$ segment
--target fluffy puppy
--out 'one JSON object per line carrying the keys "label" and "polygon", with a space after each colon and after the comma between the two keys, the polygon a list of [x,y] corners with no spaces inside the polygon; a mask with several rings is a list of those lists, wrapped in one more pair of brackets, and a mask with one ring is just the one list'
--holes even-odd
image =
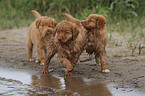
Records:
{"label": "fluffy puppy", "polygon": [[57,53],[58,54],[58,58],[59,58],[63,66],[66,67],[65,77],[66,76],[67,76],[71,75],[71,71],[75,69],[73,69],[74,64],[75,66],[77,62],[79,58],[79,57],[83,51],[85,47],[87,41],[86,39],[87,33],[84,31],[83,30],[80,34],[78,29],[76,25],[77,24],[75,24],[71,22],[69,22],[65,20],[64,20],[60,22],[56,27],[54,31],[54,33],[56,33],[55,37],[54,38],[54,42],[53,42],[48,46],[47,55],[46,53],[46,58],[44,60],[44,64],[42,73],[44,74],[48,73],[48,67],[50,63],[51,58]]}
{"label": "fluffy puppy", "polygon": [[86,20],[81,21],[77,19],[66,13],[63,13],[63,16],[75,23],[79,26],[81,26],[87,30],[88,32],[88,34],[87,39],[88,39],[86,47],[86,52],[91,55],[91,54],[95,54],[95,57],[97,65],[99,65],[101,62],[101,71],[104,72],[110,72],[110,69],[109,71],[106,57],[106,48],[105,50],[107,43],[108,37],[106,29],[106,25],[107,21],[104,16],[96,14],[92,14],[87,17]]}
{"label": "fluffy puppy", "polygon": [[[48,42],[46,42],[54,36],[50,33],[52,32],[49,33],[45,31],[43,30],[46,29],[49,27],[54,28],[57,24],[57,22],[52,18],[45,16],[41,16],[37,11],[33,10],[31,12],[36,16],[36,20],[30,25],[28,32],[27,42],[28,56],[28,60],[31,61],[33,60],[32,55],[33,49],[33,45],[35,45],[37,49],[37,52],[38,56],[36,60],[36,62],[40,62],[45,55],[46,47],[48,44]],[[42,32],[44,31],[44,33]]]}

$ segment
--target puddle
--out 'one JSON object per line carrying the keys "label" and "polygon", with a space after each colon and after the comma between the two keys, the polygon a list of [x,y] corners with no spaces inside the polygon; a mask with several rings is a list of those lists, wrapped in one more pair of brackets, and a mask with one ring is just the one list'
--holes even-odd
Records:
{"label": "puddle", "polygon": [[145,93],[138,90],[134,88],[130,88],[130,86],[128,85],[123,84],[118,82],[119,83],[116,82],[111,83],[107,84],[108,89],[110,90],[113,95],[114,96],[145,96]]}
{"label": "puddle", "polygon": [[106,85],[106,84],[93,80],[95,79],[91,79],[76,77],[66,77],[68,78],[61,77],[57,75],[37,75],[36,72],[30,72],[19,70],[0,68],[0,95],[5,96],[144,96],[144,93],[137,91],[137,90],[126,87],[118,83],[111,83],[111,82]]}

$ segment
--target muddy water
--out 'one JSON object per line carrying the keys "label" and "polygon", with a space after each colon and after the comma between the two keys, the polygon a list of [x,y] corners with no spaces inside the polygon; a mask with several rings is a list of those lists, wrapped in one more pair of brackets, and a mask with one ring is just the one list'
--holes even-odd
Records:
{"label": "muddy water", "polygon": [[95,80],[96,79],[91,79],[76,77],[66,77],[68,78],[61,77],[57,75],[41,75],[35,74],[38,72],[21,71],[23,70],[14,69],[16,70],[12,69],[0,68],[0,95],[3,96],[144,96],[144,93],[142,92],[137,91],[137,90],[126,87],[127,86],[123,87],[122,88],[123,84],[115,83],[109,83],[105,84]]}

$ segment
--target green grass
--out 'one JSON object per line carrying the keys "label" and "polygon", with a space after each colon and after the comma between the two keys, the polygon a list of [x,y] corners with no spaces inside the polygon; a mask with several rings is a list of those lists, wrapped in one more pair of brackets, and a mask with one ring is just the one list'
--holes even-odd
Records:
{"label": "green grass", "polygon": [[[145,39],[144,41],[145,35],[145,5],[145,1],[143,0],[0,0],[0,19],[1,17],[0,24],[0,30],[10,29],[15,27],[19,28],[20,27],[29,26],[30,23],[35,20],[35,16],[31,13],[31,10],[36,10],[42,15],[44,15],[55,18],[57,22],[59,22],[64,19],[65,19],[62,15],[63,11],[72,15],[76,18],[82,20],[84,20],[88,15],[93,14],[99,14],[105,16],[107,20],[107,31],[111,34],[113,33],[111,32],[117,32],[121,34],[131,33],[131,37],[128,41],[127,43],[129,48],[131,48],[132,52],[132,56],[137,48],[140,55],[142,51],[142,47],[141,45],[145,44]],[[120,42],[114,42],[115,46],[122,45],[122,43]],[[112,38],[112,34],[111,36],[110,34],[109,40],[113,39]],[[134,42],[137,38],[139,42]]]}
{"label": "green grass", "polygon": [[[138,9],[142,9],[143,11],[144,7],[143,4],[145,4],[145,1],[143,0],[135,1],[137,0],[30,0],[0,0],[0,16],[1,20],[0,21],[0,25],[1,29],[6,29],[16,27],[28,26],[32,20],[33,21],[35,18],[35,17],[31,12],[33,9],[38,11],[42,15],[46,15],[55,18],[58,22],[64,19],[63,15],[62,17],[62,12],[66,12],[71,14],[75,17],[79,19],[84,19],[90,14],[100,14],[106,17],[108,21],[108,25],[113,25],[112,27],[108,26],[108,27],[113,28],[111,27],[115,28],[115,31],[117,31],[123,32],[127,29],[129,28],[129,30],[127,31],[131,32],[136,24],[140,23],[141,27],[142,26],[145,24],[139,16],[141,13],[143,18],[145,13],[142,12],[145,12]],[[125,29],[124,26],[127,26]],[[140,6],[141,4],[142,6],[142,7]]]}

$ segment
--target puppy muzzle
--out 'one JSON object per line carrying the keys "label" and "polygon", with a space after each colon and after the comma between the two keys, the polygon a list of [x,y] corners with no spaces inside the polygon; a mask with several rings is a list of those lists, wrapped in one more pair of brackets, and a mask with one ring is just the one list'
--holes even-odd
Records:
{"label": "puppy muzzle", "polygon": [[85,27],[82,25],[85,20],[82,20],[80,24],[83,29]]}

